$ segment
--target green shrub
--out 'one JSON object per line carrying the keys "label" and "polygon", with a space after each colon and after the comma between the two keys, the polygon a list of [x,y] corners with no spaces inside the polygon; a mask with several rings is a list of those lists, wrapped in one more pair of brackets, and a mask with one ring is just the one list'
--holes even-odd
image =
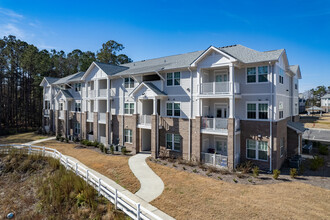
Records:
{"label": "green shrub", "polygon": [[93,142],[86,140],[86,145],[89,146],[93,146]]}
{"label": "green shrub", "polygon": [[112,144],[110,147],[110,153],[113,154],[114,154],[114,146]]}
{"label": "green shrub", "polygon": [[238,182],[237,179],[234,178],[233,180],[236,184]]}
{"label": "green shrub", "polygon": [[98,146],[102,153],[104,150],[104,144],[103,143],[99,143]]}
{"label": "green shrub", "polygon": [[64,142],[65,138],[64,137],[60,137],[60,141],[63,142]]}
{"label": "green shrub", "polygon": [[67,138],[65,138],[66,143],[69,143],[69,139]]}
{"label": "green shrub", "polygon": [[122,154],[124,155],[128,154],[127,153],[126,147],[122,147],[121,150]]}
{"label": "green shrub", "polygon": [[276,181],[277,180],[280,174],[280,170],[276,169],[274,169],[273,172],[273,177]]}
{"label": "green shrub", "polygon": [[198,173],[197,169],[193,169],[194,174],[195,173]]}
{"label": "green shrub", "polygon": [[296,178],[298,174],[297,169],[295,168],[291,168],[290,170],[290,174],[291,178]]}
{"label": "green shrub", "polygon": [[250,173],[252,170],[254,166],[254,165],[251,161],[247,161],[243,163],[242,163],[237,166],[237,170],[242,172],[243,173]]}
{"label": "green shrub", "polygon": [[253,169],[253,177],[255,177],[255,178],[259,176],[259,167],[257,166],[256,165]]}
{"label": "green shrub", "polygon": [[186,170],[186,168],[184,167],[181,168],[184,170]]}
{"label": "green shrub", "polygon": [[319,156],[314,156],[313,159],[310,160],[310,169],[314,171],[318,170],[318,169],[324,165],[324,158]]}
{"label": "green shrub", "polygon": [[60,135],[57,135],[56,138],[57,141],[61,140],[60,139]]}
{"label": "green shrub", "polygon": [[329,154],[328,150],[328,146],[326,145],[320,145],[318,149],[320,154],[323,155],[328,155]]}
{"label": "green shrub", "polygon": [[93,143],[92,141],[92,146],[96,147],[97,148],[99,144],[99,142],[95,141]]}

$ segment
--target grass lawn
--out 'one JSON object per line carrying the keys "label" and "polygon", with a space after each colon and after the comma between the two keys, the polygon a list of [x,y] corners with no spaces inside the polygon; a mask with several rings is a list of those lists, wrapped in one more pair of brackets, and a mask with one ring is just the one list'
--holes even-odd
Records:
{"label": "grass lawn", "polygon": [[77,159],[83,163],[87,166],[108,177],[131,192],[134,193],[140,189],[140,183],[131,171],[128,164],[129,156],[115,155],[117,156],[103,154],[93,149],[83,148],[74,148],[78,145],[74,143],[64,143],[54,140],[40,143],[41,146],[45,146],[50,147],[56,149],[62,153],[73,157]]}
{"label": "grass lawn", "polygon": [[300,117],[300,122],[304,123],[304,126],[307,128],[315,128],[326,129],[330,129],[330,113],[325,113],[327,114],[322,114],[322,117],[318,114],[314,116],[310,115],[311,116],[304,115]]}
{"label": "grass lawn", "polygon": [[247,185],[231,183],[213,179],[163,166],[147,160],[149,165],[160,177],[164,181],[165,189],[161,196],[151,202],[151,204],[177,219],[279,219],[330,219],[330,190],[325,189],[298,182],[291,182],[263,185]]}
{"label": "grass lawn", "polygon": [[29,132],[27,133],[22,133],[14,135],[4,136],[0,136],[0,144],[21,144],[37,140],[47,138],[47,136],[42,135],[38,135],[33,132]]}

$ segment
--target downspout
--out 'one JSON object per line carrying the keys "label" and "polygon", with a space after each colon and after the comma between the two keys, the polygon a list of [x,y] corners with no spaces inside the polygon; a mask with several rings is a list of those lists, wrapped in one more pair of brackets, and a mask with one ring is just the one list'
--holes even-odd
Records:
{"label": "downspout", "polygon": [[191,156],[192,146],[191,141],[192,143],[191,139],[192,137],[191,130],[192,110],[193,112],[192,107],[192,72],[189,66],[188,69],[190,72],[190,113],[189,122],[189,126],[188,130],[189,134],[188,151],[188,160],[191,160]]}
{"label": "downspout", "polygon": [[[124,110],[125,96],[124,89],[122,89],[122,92],[123,92],[122,95],[122,108],[119,109],[122,109],[123,113],[122,111],[122,143],[123,143],[122,145],[124,146],[124,142],[125,144],[124,139],[125,136],[124,131]],[[122,77],[121,77],[123,80],[122,88],[123,88],[123,86],[125,82],[124,80],[126,80]]]}
{"label": "downspout", "polygon": [[273,142],[272,144],[273,140],[272,131],[273,113],[273,88],[274,78],[271,62],[269,62],[269,67],[271,68],[269,68],[271,72],[271,99],[270,97],[271,103],[271,110],[270,125],[269,123],[270,129],[270,136],[269,134],[270,140],[270,160],[269,171],[272,172],[272,148]]}

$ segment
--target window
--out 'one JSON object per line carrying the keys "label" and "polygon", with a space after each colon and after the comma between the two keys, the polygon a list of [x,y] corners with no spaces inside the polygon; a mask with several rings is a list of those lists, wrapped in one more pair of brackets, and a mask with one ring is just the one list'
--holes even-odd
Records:
{"label": "window", "polygon": [[173,116],[180,117],[181,113],[180,107],[180,103],[172,102],[168,102],[166,105],[166,115],[169,116]]}
{"label": "window", "polygon": [[81,112],[81,103],[77,103],[76,101],[75,106],[75,111],[77,112]]}
{"label": "window", "polygon": [[250,83],[255,83],[256,81],[256,67],[249,67],[251,68],[247,68],[247,82]]}
{"label": "window", "polygon": [[179,72],[175,72],[173,73],[168,73],[166,74],[167,78],[167,86],[180,85],[180,80],[181,76],[180,78],[181,73]]}
{"label": "window", "polygon": [[284,84],[284,71],[281,67],[279,70],[279,83]]}
{"label": "window", "polygon": [[284,117],[283,114],[283,110],[282,110],[280,111],[279,112],[279,119],[282,119]]}
{"label": "window", "polygon": [[268,66],[259,66],[258,69],[258,82],[267,82],[268,80]]}
{"label": "window", "polygon": [[285,138],[284,137],[280,139],[280,156],[282,157],[284,154],[284,150],[285,144],[284,146]]}
{"label": "window", "polygon": [[132,143],[132,130],[128,129],[124,129],[124,142],[127,143]]}
{"label": "window", "polygon": [[248,159],[263,160],[267,160],[268,156],[268,142],[264,141],[259,141],[248,139],[247,140],[247,152],[246,156]]}
{"label": "window", "polygon": [[258,107],[259,119],[268,119],[268,104],[262,103],[263,104],[259,103]]}
{"label": "window", "polygon": [[61,110],[62,112],[63,108],[63,103],[59,103],[59,110]]}
{"label": "window", "polygon": [[256,104],[247,104],[247,118],[250,119],[256,119]]}
{"label": "window", "polygon": [[166,148],[171,150],[180,151],[181,149],[181,139],[180,135],[176,134],[166,134]]}
{"label": "window", "polygon": [[74,133],[76,134],[80,134],[80,123],[76,122],[74,125]]}
{"label": "window", "polygon": [[134,103],[124,103],[124,114],[133,114],[134,112]]}
{"label": "window", "polygon": [[77,92],[81,91],[81,83],[78,83],[74,84],[75,91]]}
{"label": "window", "polygon": [[131,78],[125,78],[124,81],[124,87],[127,88],[134,88],[134,80]]}
{"label": "window", "polygon": [[295,115],[298,115],[298,103],[295,103]]}
{"label": "window", "polygon": [[295,85],[295,89],[298,90],[298,85],[296,81]]}

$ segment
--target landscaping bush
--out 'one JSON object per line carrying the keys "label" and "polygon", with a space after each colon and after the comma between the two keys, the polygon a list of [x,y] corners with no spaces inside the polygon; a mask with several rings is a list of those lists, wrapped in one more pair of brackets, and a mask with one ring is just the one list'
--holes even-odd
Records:
{"label": "landscaping bush", "polygon": [[328,155],[329,154],[328,150],[328,146],[326,145],[320,145],[318,149],[319,153],[322,155]]}
{"label": "landscaping bush", "polygon": [[110,153],[113,154],[114,154],[114,145],[111,145],[110,148]]}
{"label": "landscaping bush", "polygon": [[56,138],[57,141],[61,140],[60,139],[60,135],[57,135]]}
{"label": "landscaping bush", "polygon": [[99,143],[98,146],[101,152],[104,152],[104,144],[103,143]]}
{"label": "landscaping bush", "polygon": [[247,161],[243,163],[242,163],[237,166],[237,170],[242,172],[243,173],[250,173],[252,170],[254,166],[254,165],[251,161]]}
{"label": "landscaping bush", "polygon": [[298,174],[297,169],[295,168],[291,168],[290,170],[290,174],[291,178],[296,178]]}
{"label": "landscaping bush", "polygon": [[65,138],[66,143],[69,143],[69,139],[67,138]]}
{"label": "landscaping bush", "polygon": [[93,142],[87,140],[86,143],[87,146],[93,146]]}
{"label": "landscaping bush", "polygon": [[324,158],[319,156],[314,156],[313,159],[310,160],[310,169],[314,171],[318,170],[318,169],[324,165]]}
{"label": "landscaping bush", "polygon": [[276,169],[274,169],[273,172],[273,177],[276,181],[277,180],[280,174],[280,170]]}
{"label": "landscaping bush", "polygon": [[60,136],[60,141],[63,142],[64,142],[65,138],[61,137]]}
{"label": "landscaping bush", "polygon": [[125,155],[127,154],[127,150],[126,147],[122,147],[121,150],[122,154]]}
{"label": "landscaping bush", "polygon": [[92,143],[92,147],[93,145],[96,149],[98,147],[99,143],[100,142],[95,141],[93,142]]}
{"label": "landscaping bush", "polygon": [[104,148],[104,153],[107,154],[109,153],[109,148],[105,147]]}
{"label": "landscaping bush", "polygon": [[255,177],[255,178],[259,176],[259,167],[257,166],[256,165],[253,169],[253,177]]}

